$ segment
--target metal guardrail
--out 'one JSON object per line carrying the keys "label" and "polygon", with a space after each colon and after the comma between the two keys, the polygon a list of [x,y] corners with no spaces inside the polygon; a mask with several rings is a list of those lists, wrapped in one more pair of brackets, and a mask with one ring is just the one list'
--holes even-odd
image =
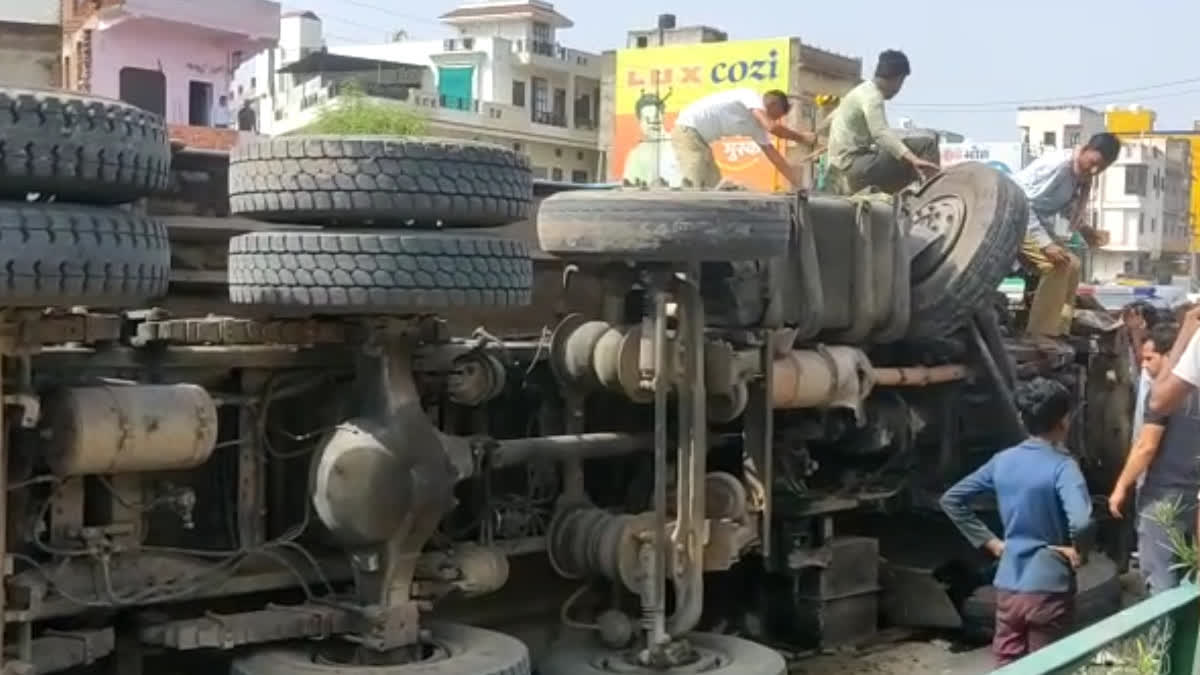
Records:
{"label": "metal guardrail", "polygon": [[[1200,587],[1189,583],[1140,602],[1110,617],[1001,669],[994,671],[994,675],[1042,675],[1052,673],[1126,673],[1133,675],[1197,675],[1200,671]],[[1108,653],[1113,663],[1095,664],[1096,654]]]}

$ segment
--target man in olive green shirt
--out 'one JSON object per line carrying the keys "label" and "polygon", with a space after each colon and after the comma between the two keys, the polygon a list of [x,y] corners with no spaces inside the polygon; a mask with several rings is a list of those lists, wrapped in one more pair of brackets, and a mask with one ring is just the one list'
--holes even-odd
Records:
{"label": "man in olive green shirt", "polygon": [[933,133],[900,138],[887,124],[884,103],[898,93],[910,71],[908,59],[901,51],[887,50],[880,54],[874,78],[861,83],[847,94],[827,121],[829,126],[828,148],[831,185],[839,193],[852,194],[873,186],[885,193],[895,193],[924,176],[940,171],[937,138]]}

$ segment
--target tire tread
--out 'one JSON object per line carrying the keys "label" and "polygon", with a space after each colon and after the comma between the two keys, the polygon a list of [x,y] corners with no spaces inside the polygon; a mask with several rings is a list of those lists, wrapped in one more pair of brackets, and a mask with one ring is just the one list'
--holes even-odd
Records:
{"label": "tire tread", "polygon": [[0,87],[0,197],[23,198],[30,193],[55,196],[64,201],[103,204],[115,204],[129,202],[166,188],[169,182],[171,158],[167,127],[161,116],[118,101],[56,91]]}
{"label": "tire tread", "polygon": [[229,191],[232,213],[267,221],[382,226],[391,225],[500,226],[528,218],[532,202],[532,173],[526,156],[499,146],[448,139],[298,136],[254,141],[235,148],[230,160]]}

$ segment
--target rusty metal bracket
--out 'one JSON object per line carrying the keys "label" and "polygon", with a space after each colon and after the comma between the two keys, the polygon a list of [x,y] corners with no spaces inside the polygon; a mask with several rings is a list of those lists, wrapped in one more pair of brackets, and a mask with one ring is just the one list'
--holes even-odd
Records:
{"label": "rusty metal bracket", "polygon": [[118,342],[121,338],[124,320],[120,315],[79,312],[67,313],[32,312],[8,313],[0,318],[0,352],[10,355],[19,355],[37,352],[44,345],[76,344],[89,345]]}
{"label": "rusty metal bracket", "polygon": [[323,639],[333,634],[351,631],[358,619],[355,613],[339,607],[314,604],[295,606],[269,606],[264,610],[223,615],[210,612],[202,617],[164,622],[144,627],[140,631],[139,638],[143,643],[184,651],[202,649],[231,649],[239,646],[283,640],[307,638]]}
{"label": "rusty metal bracket", "polygon": [[138,324],[135,336],[130,340],[135,346],[142,346],[157,343],[192,345],[293,344],[301,345],[316,344],[338,344],[350,341],[353,330],[352,324],[335,321],[307,319],[260,321],[230,317],[211,316],[200,318],[151,320]]}
{"label": "rusty metal bracket", "polygon": [[111,654],[115,648],[115,633],[110,627],[98,630],[62,631],[47,630],[38,638],[32,641],[32,650],[33,673],[40,675],[57,672],[80,666],[89,665]]}

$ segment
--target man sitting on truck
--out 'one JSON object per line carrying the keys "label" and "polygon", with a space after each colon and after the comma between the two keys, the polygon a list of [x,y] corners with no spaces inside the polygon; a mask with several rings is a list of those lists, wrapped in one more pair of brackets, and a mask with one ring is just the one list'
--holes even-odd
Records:
{"label": "man sitting on truck", "polygon": [[776,169],[795,187],[801,187],[798,173],[771,143],[769,133],[782,138],[812,145],[816,143],[816,136],[813,132],[791,130],[780,121],[791,109],[786,93],[778,90],[773,90],[761,95],[751,89],[736,89],[719,92],[702,98],[683,109],[677,118],[671,137],[672,144],[682,177],[683,186],[704,189],[716,188],[722,179],[711,145],[722,138],[747,137],[753,140]]}
{"label": "man sitting on truck", "polygon": [[[1122,518],[1129,495],[1137,483],[1136,527],[1139,567],[1151,594],[1160,593],[1178,585],[1181,579],[1179,552],[1172,550],[1172,527],[1182,536],[1190,536],[1196,517],[1196,501],[1192,497],[1200,482],[1200,467],[1197,463],[1195,439],[1200,433],[1200,398],[1193,392],[1182,406],[1168,416],[1152,413],[1148,414],[1109,499],[1109,509],[1114,517]],[[1151,378],[1159,375],[1179,332],[1177,324],[1167,323],[1154,327],[1143,345],[1143,365]]]}
{"label": "man sitting on truck", "polygon": [[[1074,570],[1081,565],[1080,542],[1091,520],[1091,498],[1083,476],[1075,460],[1061,447],[1067,438],[1072,407],[1071,396],[1064,386],[1053,380],[1037,378],[1018,387],[1015,400],[1031,437],[1018,445],[995,454],[988,462],[948,490],[941,499],[942,508],[970,543],[1000,559],[994,582],[997,595],[993,653],[998,665],[1005,665],[1049,644],[1066,633],[1072,625],[1076,584]],[[973,498],[994,493],[1005,537],[998,538],[970,507]]]}
{"label": "man sitting on truck", "polygon": [[893,194],[924,176],[940,171],[937,138],[933,134],[900,138],[887,124],[884,102],[898,94],[911,71],[907,56],[900,51],[886,50],[879,55],[874,78],[863,82],[846,94],[837,108],[828,119],[829,131],[828,149],[830,186],[839,194],[852,194],[872,187],[886,193]]}
{"label": "man sitting on truck", "polygon": [[1084,146],[1047,152],[1012,177],[1025,193],[1029,207],[1026,237],[1021,247],[1020,256],[1023,263],[1037,272],[1040,278],[1029,313],[1027,332],[1034,336],[1059,337],[1069,330],[1081,269],[1080,260],[1068,251],[1053,235],[1053,221],[1059,214],[1068,218],[1072,230],[1078,232],[1091,248],[1102,246],[1107,242],[1106,234],[1087,224],[1087,204],[1092,180],[1116,160],[1120,149],[1120,141],[1111,133],[1100,133],[1092,137]]}

